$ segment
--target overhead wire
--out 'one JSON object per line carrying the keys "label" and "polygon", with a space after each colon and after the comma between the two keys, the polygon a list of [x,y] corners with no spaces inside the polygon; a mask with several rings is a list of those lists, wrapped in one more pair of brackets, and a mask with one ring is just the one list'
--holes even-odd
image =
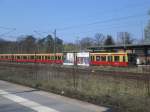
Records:
{"label": "overhead wire", "polygon": [[147,14],[137,14],[135,15],[125,16],[117,18],[107,19],[109,20],[97,21],[85,24],[83,24],[72,26],[61,28],[56,30],[62,31],[65,30],[68,30],[81,27],[89,26],[102,23],[106,23],[114,21],[118,21],[126,19],[133,18],[141,16],[147,16]]}
{"label": "overhead wire", "polygon": [[1,26],[0,27],[0,28],[6,30],[10,30],[4,33],[0,34],[0,37],[4,36],[17,30],[15,29],[17,28],[9,28]]}
{"label": "overhead wire", "polygon": [[[110,12],[115,13],[119,11],[123,11],[123,10],[135,8],[144,7],[145,9],[146,6],[150,6],[149,4],[150,2],[148,1],[143,3],[137,4],[132,4],[125,7],[117,8],[119,9],[115,9],[111,10],[113,9],[109,10],[108,9],[108,13],[110,10]],[[102,11],[102,12],[97,13],[103,15],[106,14],[106,11]],[[86,17],[90,17],[92,16],[88,16]]]}
{"label": "overhead wire", "polygon": [[9,27],[0,26],[0,29],[9,30],[15,30],[17,28],[7,28]]}
{"label": "overhead wire", "polygon": [[[111,25],[112,26],[109,25],[108,27],[98,28],[99,29],[90,30],[82,32],[75,33],[73,33],[77,35],[82,33],[86,33],[89,32],[87,33],[95,31],[96,30],[96,31],[99,30],[109,30],[118,28],[127,27],[130,25],[125,24],[127,25],[117,25],[119,26]],[[139,24],[135,23],[133,24],[129,24],[131,25],[133,25],[129,27],[137,27],[137,25],[140,25],[140,22]],[[64,34],[70,34],[68,32]],[[136,26],[132,26],[134,25],[136,25]]]}
{"label": "overhead wire", "polygon": [[[73,25],[61,28],[57,28],[57,29],[59,32],[64,31],[65,31],[77,28],[83,27],[90,26],[98,24],[108,23],[116,21],[119,21],[131,18],[133,18],[141,16],[145,16],[148,14],[145,14],[141,13],[143,14],[138,14],[126,16],[119,17],[117,18],[113,18],[105,20],[99,20],[92,22],[83,24]],[[138,7],[143,7],[144,5],[148,5],[148,2],[146,2],[142,4],[137,4],[139,5],[135,4],[131,5],[127,7],[123,7],[118,9],[113,10],[114,12],[119,11],[121,11],[127,9]],[[10,30],[14,28],[8,28],[1,26],[0,25],[0,29]],[[4,33],[0,35],[1,36],[11,33],[13,31],[9,31],[9,32]],[[42,35],[38,32],[35,33],[42,36]],[[50,32],[46,33],[48,32],[41,32],[47,34]],[[105,11],[104,13],[106,13]],[[50,33],[52,33],[51,31]]]}
{"label": "overhead wire", "polygon": [[[97,21],[92,22],[83,24],[73,25],[61,28],[56,28],[58,32],[59,31],[60,32],[69,30],[82,27],[91,26],[96,24],[109,23],[107,22],[119,21],[131,18],[142,16],[147,16],[146,12],[145,14],[141,13],[143,14],[139,14],[133,15],[125,16],[117,18],[113,18],[105,20]],[[112,11],[115,11],[113,12],[119,11],[123,11],[121,10],[127,9],[139,7],[142,7],[150,4],[147,4],[150,2],[147,1],[146,3],[145,1],[142,5],[141,3],[137,5],[138,4],[134,4],[127,7],[123,7]],[[49,32],[43,32],[41,33],[49,34]],[[106,13],[105,11],[104,13]],[[51,33],[53,33],[52,31]]]}
{"label": "overhead wire", "polygon": [[[81,27],[92,25],[101,23],[105,22],[104,23],[108,21],[110,22],[114,20],[112,19],[113,20],[109,19],[111,20],[108,20],[104,21],[106,20],[102,21],[97,21],[85,24],[83,24],[73,25],[61,28],[57,28],[57,30],[61,31],[68,30]],[[117,13],[115,12],[121,11],[126,9],[135,8],[141,7],[150,6],[148,0],[146,3],[145,1],[142,5],[141,3],[139,4],[134,4],[127,7],[126,5],[126,7],[122,7],[118,9],[113,10],[113,11],[111,9],[111,12],[113,12]],[[128,17],[127,18],[131,18],[132,16],[136,16],[134,17],[139,16],[143,16],[141,15],[131,15]],[[104,11],[100,14],[102,15],[106,14],[106,11]],[[117,19],[120,19],[118,20],[123,19],[127,19],[125,18],[127,17],[122,17]]]}

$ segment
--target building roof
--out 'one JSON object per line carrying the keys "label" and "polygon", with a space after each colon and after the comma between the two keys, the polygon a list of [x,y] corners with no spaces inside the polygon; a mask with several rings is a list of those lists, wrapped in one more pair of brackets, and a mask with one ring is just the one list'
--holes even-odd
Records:
{"label": "building roof", "polygon": [[146,49],[144,48],[148,49],[146,48],[150,49],[150,43],[148,44],[133,44],[119,45],[109,45],[105,46],[107,45],[101,46],[95,46],[87,48],[90,50],[105,50],[103,49],[107,50],[120,49]]}

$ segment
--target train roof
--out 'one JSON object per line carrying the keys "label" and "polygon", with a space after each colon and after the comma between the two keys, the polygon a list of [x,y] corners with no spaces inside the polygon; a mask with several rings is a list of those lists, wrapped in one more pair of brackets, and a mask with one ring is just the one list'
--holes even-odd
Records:
{"label": "train roof", "polygon": [[0,54],[1,56],[6,55],[6,56],[17,55],[15,56],[19,55],[24,56],[28,56],[28,55],[32,56],[35,55],[33,56],[38,55],[36,56],[40,55],[38,56],[43,55],[48,55],[46,56],[54,55],[52,56],[57,55],[62,55],[62,53],[48,53],[42,54],[43,53],[39,54]]}
{"label": "train roof", "polygon": [[82,50],[78,51],[63,51],[63,53],[79,53],[90,52],[90,50]]}
{"label": "train roof", "polygon": [[100,53],[96,52],[91,53],[89,54],[129,54],[126,52],[98,52]]}

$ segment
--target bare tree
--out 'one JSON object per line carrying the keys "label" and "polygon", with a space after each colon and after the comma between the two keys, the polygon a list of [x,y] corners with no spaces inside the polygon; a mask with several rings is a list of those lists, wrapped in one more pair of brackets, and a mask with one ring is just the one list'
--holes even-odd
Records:
{"label": "bare tree", "polygon": [[104,44],[103,43],[105,38],[105,37],[102,33],[96,33],[95,36],[95,45],[99,46]]}
{"label": "bare tree", "polygon": [[89,37],[84,37],[86,38],[81,39],[80,44],[82,50],[86,49],[86,48],[90,47],[94,44],[94,40],[93,39]]}
{"label": "bare tree", "polygon": [[25,36],[25,37],[20,39],[19,41],[18,39],[18,47],[20,48],[19,52],[22,53],[35,53],[36,51],[36,38],[31,35],[27,35],[29,36]]}
{"label": "bare tree", "polygon": [[[146,43],[150,43],[150,19],[144,31],[145,37],[144,42]],[[150,12],[149,10],[149,14],[150,16]]]}
{"label": "bare tree", "polygon": [[132,43],[136,40],[131,36],[131,34],[127,32],[119,32],[117,35],[117,43],[120,44],[125,44],[123,45],[128,44],[134,44]]}

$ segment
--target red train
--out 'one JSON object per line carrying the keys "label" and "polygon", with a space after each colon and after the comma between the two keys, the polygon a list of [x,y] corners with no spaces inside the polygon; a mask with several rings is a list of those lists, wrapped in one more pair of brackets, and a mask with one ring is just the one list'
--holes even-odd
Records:
{"label": "red train", "polygon": [[100,66],[98,65],[109,66],[128,66],[129,62],[128,61],[128,57],[127,53],[123,52],[118,52],[120,53],[90,53],[91,60],[90,58],[91,62],[90,60],[90,65],[95,65]]}
{"label": "red train", "polygon": [[71,65],[78,64],[76,65],[88,66],[92,65],[93,66],[122,66],[126,67],[127,66],[131,63],[131,59],[127,53],[125,52],[118,52],[100,53],[93,53],[85,52],[82,52],[78,53],[65,53],[47,54],[0,54],[0,61],[18,62],[29,63],[46,63],[50,64],[54,63],[58,64]]}
{"label": "red train", "polygon": [[59,64],[63,64],[63,54],[61,53],[58,53],[54,54],[0,54],[0,61],[6,61],[17,62],[21,62],[28,63],[26,62],[31,63],[47,63],[51,64],[54,63]]}

